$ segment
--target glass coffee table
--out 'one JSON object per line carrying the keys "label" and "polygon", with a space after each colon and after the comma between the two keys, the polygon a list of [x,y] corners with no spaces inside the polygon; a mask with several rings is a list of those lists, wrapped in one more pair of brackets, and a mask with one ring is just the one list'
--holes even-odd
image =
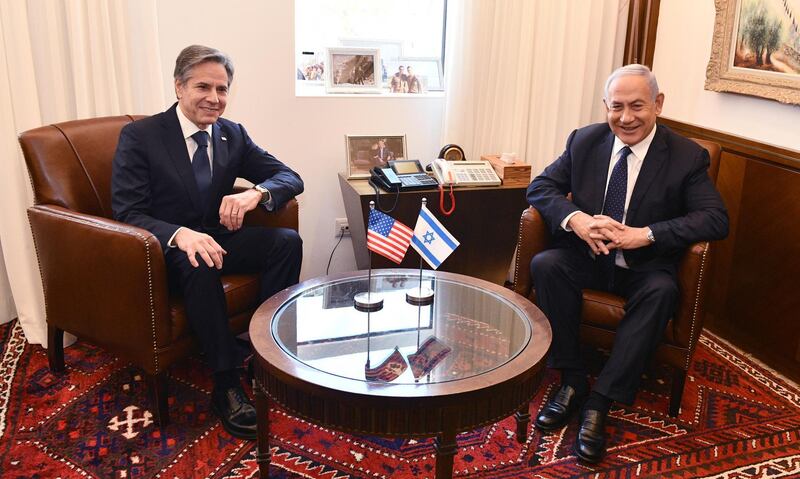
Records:
{"label": "glass coffee table", "polygon": [[[528,300],[510,290],[479,279],[451,273],[424,271],[421,278],[418,270],[392,269],[372,271],[370,294],[384,299],[381,310],[366,313],[354,308],[354,296],[368,290],[368,273],[364,271],[315,278],[280,292],[260,306],[251,320],[250,335],[254,350],[256,407],[258,411],[258,463],[262,479],[267,477],[270,460],[268,410],[272,400],[295,415],[321,426],[351,433],[393,437],[435,437],[436,478],[451,478],[457,434],[516,415],[518,442],[525,443],[530,417],[527,407],[542,380],[545,356],[551,343],[551,329],[542,312]],[[408,291],[420,286],[433,291],[433,302],[421,305],[406,296]]]}

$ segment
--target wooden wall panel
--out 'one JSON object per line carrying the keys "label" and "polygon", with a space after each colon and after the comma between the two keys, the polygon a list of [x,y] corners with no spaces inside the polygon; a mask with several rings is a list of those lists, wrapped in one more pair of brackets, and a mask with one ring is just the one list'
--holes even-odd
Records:
{"label": "wooden wall panel", "polygon": [[730,235],[726,240],[714,243],[712,266],[709,273],[711,287],[707,299],[706,327],[728,339],[795,380],[800,379],[800,264],[800,151],[786,149],[700,127],[662,118],[659,122],[686,136],[707,139],[722,144],[723,152],[717,185],[729,211],[730,219]]}

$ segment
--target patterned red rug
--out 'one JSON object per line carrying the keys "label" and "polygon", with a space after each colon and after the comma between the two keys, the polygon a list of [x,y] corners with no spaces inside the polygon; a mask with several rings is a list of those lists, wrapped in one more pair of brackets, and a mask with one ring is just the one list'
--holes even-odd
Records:
{"label": "patterned red rug", "polygon": [[[50,374],[44,349],[26,344],[20,326],[15,322],[0,326],[0,478],[257,478],[254,444],[232,439],[209,411],[209,374],[195,358],[172,368],[170,405],[173,424],[162,430],[154,425],[141,373],[96,348],[80,343],[66,349],[67,374]],[[681,415],[676,420],[666,415],[669,386],[667,371],[651,372],[633,407],[612,409],[609,427],[611,448],[605,462],[591,468],[580,464],[570,454],[576,426],[575,421],[559,433],[544,435],[532,429],[525,444],[515,442],[513,418],[459,436],[455,476],[465,478],[669,477],[762,478],[800,477],[800,388],[775,374],[712,334],[702,336],[687,382]],[[434,460],[432,441],[396,440],[348,435],[320,428],[275,409],[271,411],[273,459],[271,478],[405,478],[432,477]],[[554,387],[555,375],[550,374],[529,407],[534,414]]]}

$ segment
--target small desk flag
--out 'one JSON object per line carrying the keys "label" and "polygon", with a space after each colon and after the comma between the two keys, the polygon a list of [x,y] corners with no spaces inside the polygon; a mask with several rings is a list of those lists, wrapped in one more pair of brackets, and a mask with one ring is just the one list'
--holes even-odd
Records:
{"label": "small desk flag", "polygon": [[368,249],[385,257],[399,264],[402,260],[409,246],[413,232],[408,226],[377,210],[371,209],[368,221],[367,244]]}
{"label": "small desk flag", "polygon": [[432,214],[424,204],[421,208],[417,222],[414,231],[414,235],[411,242],[412,246],[420,255],[433,269],[437,269],[439,266],[460,244],[444,227]]}

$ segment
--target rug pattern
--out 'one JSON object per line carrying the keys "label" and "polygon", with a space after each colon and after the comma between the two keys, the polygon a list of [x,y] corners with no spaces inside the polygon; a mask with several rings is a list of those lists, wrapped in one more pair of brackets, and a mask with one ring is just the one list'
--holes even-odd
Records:
{"label": "rug pattern", "polygon": [[[0,327],[0,477],[18,479],[59,478],[193,478],[238,479],[258,477],[254,444],[230,437],[209,410],[210,374],[196,357],[172,367],[169,402],[172,424],[163,430],[155,425],[142,372],[81,341],[65,350],[66,374],[50,373],[45,349],[27,344],[17,321]],[[582,465],[571,454],[578,422],[574,420],[561,431],[545,435],[531,428],[525,444],[516,443],[514,418],[459,435],[454,476],[462,478],[560,478],[701,477],[727,479],[800,477],[800,388],[751,359],[721,339],[704,332],[693,361],[679,418],[668,417],[669,370],[648,371],[634,406],[612,408],[608,428],[611,447],[606,460],[595,466]],[[270,410],[272,458],[270,478],[433,478],[435,458],[432,440],[389,439],[345,434],[310,424],[277,407]],[[548,372],[542,387],[529,406],[534,415],[556,386],[556,374]],[[598,351],[590,363],[602,365],[603,351]]]}

